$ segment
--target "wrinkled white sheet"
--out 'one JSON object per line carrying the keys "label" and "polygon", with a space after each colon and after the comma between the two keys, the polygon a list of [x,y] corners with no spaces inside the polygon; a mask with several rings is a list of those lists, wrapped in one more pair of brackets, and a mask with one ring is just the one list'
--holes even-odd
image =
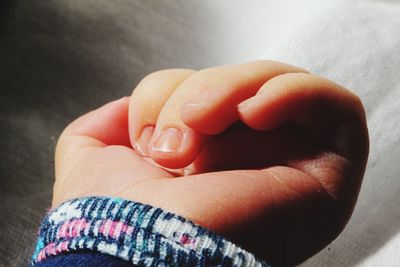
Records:
{"label": "wrinkled white sheet", "polygon": [[262,54],[262,58],[273,59],[304,67],[313,72],[337,82],[357,93],[363,101],[366,108],[370,135],[370,155],[364,182],[354,214],[344,232],[328,247],[305,263],[304,266],[400,266],[400,1],[316,1],[302,1],[302,6],[294,18],[283,15],[287,30],[271,43]]}
{"label": "wrinkled white sheet", "polygon": [[222,1],[204,0],[205,5],[208,9],[213,27],[207,28],[207,34],[211,37],[208,41],[208,52],[216,51],[220,53],[215,64],[238,63],[255,59],[270,59],[285,62],[302,67],[345,86],[359,95],[365,105],[370,133],[370,155],[364,181],[354,213],[344,232],[329,246],[306,262],[301,266],[400,266],[400,0],[282,0],[278,1],[256,0],[249,1],[233,0]]}

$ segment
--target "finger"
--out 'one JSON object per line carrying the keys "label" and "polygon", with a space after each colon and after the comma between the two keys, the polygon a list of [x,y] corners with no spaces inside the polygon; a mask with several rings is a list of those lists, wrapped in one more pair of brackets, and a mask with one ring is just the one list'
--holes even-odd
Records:
{"label": "finger", "polygon": [[239,65],[221,66],[203,70],[196,73],[184,81],[171,96],[160,113],[151,143],[150,155],[156,162],[166,167],[175,168],[183,167],[195,160],[201,150],[202,143],[204,138],[203,134],[218,134],[238,119],[236,105],[245,99],[255,94],[261,85],[276,75],[291,72],[304,72],[305,70],[291,66],[271,61],[257,61]]}
{"label": "finger", "polygon": [[255,94],[262,85],[273,77],[286,73],[308,72],[303,69],[286,64],[270,61],[256,61],[238,65],[217,67],[200,72],[181,87],[186,97],[182,98],[180,105],[181,109],[181,117],[185,124],[199,132],[206,134],[218,134],[224,130],[238,119],[236,105]]}
{"label": "finger", "polygon": [[332,141],[334,146],[340,154],[353,161],[361,163],[365,162],[368,148],[368,137],[366,124],[365,113],[360,99],[355,95],[346,89],[330,81],[314,75],[308,74],[297,73],[295,74],[287,74],[276,77],[267,82],[259,91],[255,96],[241,103],[238,107],[238,111],[242,121],[252,128],[259,130],[272,130],[287,122],[293,122],[299,125],[309,127],[316,138],[318,133],[322,140],[313,140],[316,142]]}
{"label": "finger", "polygon": [[131,98],[129,110],[129,126],[131,142],[136,151],[143,155],[149,156],[147,147],[157,121],[160,112],[170,96],[179,84],[194,72],[193,70],[183,69],[172,69],[168,70],[164,70],[153,73],[143,79],[134,90]]}
{"label": "finger", "polygon": [[324,123],[328,124],[341,122],[345,120],[362,118],[362,105],[358,97],[346,89],[330,81],[315,75],[299,73],[293,73],[275,77],[262,86],[255,96],[240,103],[238,107],[241,119],[251,127],[260,130],[270,130],[290,120],[303,125],[308,125],[316,123]]}
{"label": "finger", "polygon": [[93,111],[88,113],[72,122],[63,132],[59,138],[56,149],[55,165],[56,169],[56,178],[60,171],[68,169],[68,166],[74,166],[73,162],[77,161],[80,155],[91,149],[104,147],[108,145],[120,145],[130,147],[130,143],[128,131],[128,115],[129,97],[124,98],[111,102]]}
{"label": "finger", "polygon": [[128,113],[129,97],[124,97],[120,99],[106,104],[99,108],[80,117],[67,126],[61,135],[60,138],[71,136],[81,137],[83,142],[81,146],[96,146],[100,147],[108,145],[122,145],[130,147],[130,143],[128,131]]}

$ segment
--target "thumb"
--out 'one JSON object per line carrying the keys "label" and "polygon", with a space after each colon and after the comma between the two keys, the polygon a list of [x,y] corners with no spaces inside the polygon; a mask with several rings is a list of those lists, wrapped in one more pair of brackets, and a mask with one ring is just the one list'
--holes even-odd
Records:
{"label": "thumb", "polygon": [[56,148],[55,162],[56,180],[61,179],[79,160],[83,156],[90,150],[104,147],[108,145],[119,145],[131,147],[128,131],[128,114],[129,98],[125,97],[118,100],[108,103],[103,106],[80,117],[73,122],[63,131],[58,140]]}

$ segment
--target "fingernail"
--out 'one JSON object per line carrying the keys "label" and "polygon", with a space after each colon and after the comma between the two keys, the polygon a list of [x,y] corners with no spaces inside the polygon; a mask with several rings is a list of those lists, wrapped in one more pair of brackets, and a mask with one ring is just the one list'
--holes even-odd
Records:
{"label": "fingernail", "polygon": [[179,129],[170,127],[161,132],[158,138],[153,145],[152,150],[161,152],[166,153],[175,152],[179,152],[181,149],[182,142],[183,138],[183,134],[182,133]]}
{"label": "fingernail", "polygon": [[254,97],[252,97],[244,101],[237,105],[237,108],[240,110],[247,109],[249,107],[254,105],[256,101],[255,101]]}
{"label": "fingernail", "polygon": [[136,150],[143,156],[149,156],[148,147],[150,141],[153,135],[154,130],[154,126],[145,126],[142,130],[138,140],[137,141],[135,145],[135,150]]}
{"label": "fingernail", "polygon": [[238,110],[242,110],[247,108],[245,107],[248,107],[248,104],[244,102],[241,103],[237,105]]}

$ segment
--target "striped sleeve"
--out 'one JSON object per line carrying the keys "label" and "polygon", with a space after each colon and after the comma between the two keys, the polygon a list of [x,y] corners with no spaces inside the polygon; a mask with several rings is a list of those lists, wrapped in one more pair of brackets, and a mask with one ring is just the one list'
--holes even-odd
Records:
{"label": "striped sleeve", "polygon": [[114,256],[140,266],[269,266],[268,264],[258,259],[252,254],[220,236],[179,216],[154,207],[136,202],[121,199],[104,197],[86,197],[65,202],[48,214],[42,222],[37,243],[31,262],[31,266],[43,261],[52,256],[71,251],[78,251],[83,250],[94,251]]}

